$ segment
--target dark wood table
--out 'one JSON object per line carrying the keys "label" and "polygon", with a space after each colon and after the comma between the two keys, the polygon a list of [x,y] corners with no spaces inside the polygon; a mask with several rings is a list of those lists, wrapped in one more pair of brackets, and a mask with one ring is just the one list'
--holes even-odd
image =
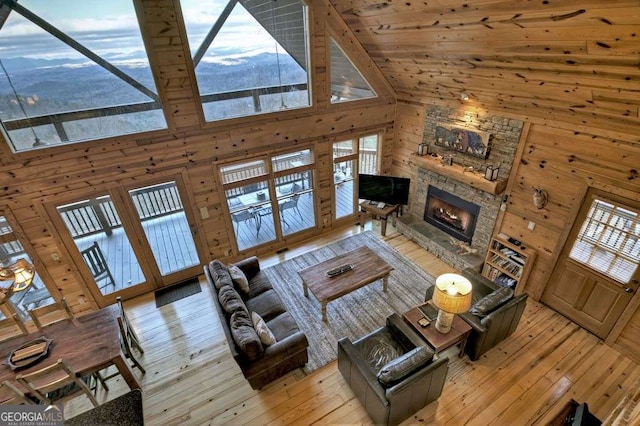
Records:
{"label": "dark wood table", "polygon": [[443,334],[437,331],[435,325],[435,320],[429,325],[425,327],[421,326],[418,321],[425,317],[424,313],[420,310],[418,306],[404,313],[403,318],[409,324],[425,339],[430,346],[434,348],[436,355],[440,352],[459,343],[460,344],[459,357],[463,356],[467,339],[470,334],[472,329],[463,319],[455,315],[450,333]]}
{"label": "dark wood table", "polygon": [[391,205],[387,204],[382,208],[377,208],[377,203],[371,204],[371,202],[367,200],[360,202],[360,209],[359,216],[358,220],[361,227],[364,227],[364,223],[367,213],[371,214],[372,217],[381,219],[381,235],[384,236],[386,235],[386,229],[387,221],[388,217],[394,213],[396,213],[396,217],[400,211],[401,205],[397,204],[395,205]]}
{"label": "dark wood table", "polygon": [[[42,332],[38,331],[25,336],[18,336],[0,343],[0,382],[7,380],[27,392],[16,380],[17,375],[37,370],[54,363],[60,358],[65,359],[72,369],[79,375],[84,376],[114,365],[127,383],[130,389],[139,389],[140,385],[133,373],[120,346],[120,334],[117,318],[120,312],[118,306],[112,305],[71,320],[65,320],[57,322],[44,328]],[[42,336],[53,340],[48,356],[31,366],[14,371],[5,363],[12,351],[20,346]]]}
{"label": "dark wood table", "polygon": [[[393,268],[366,246],[340,255],[328,260],[302,270],[298,272],[303,282],[303,290],[305,297],[308,297],[308,288],[321,303],[322,315],[322,320],[327,322],[326,309],[327,303],[364,286],[380,279],[383,279],[383,291],[387,292],[387,278]],[[327,276],[326,272],[331,269],[346,264],[351,264],[354,269],[334,277]]]}

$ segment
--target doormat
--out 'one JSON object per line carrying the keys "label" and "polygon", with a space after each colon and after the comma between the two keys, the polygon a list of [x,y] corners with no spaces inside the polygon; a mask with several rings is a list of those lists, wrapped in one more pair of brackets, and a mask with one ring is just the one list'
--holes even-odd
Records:
{"label": "doormat", "polygon": [[202,291],[198,278],[196,277],[168,287],[155,291],[155,299],[157,308],[198,293]]}

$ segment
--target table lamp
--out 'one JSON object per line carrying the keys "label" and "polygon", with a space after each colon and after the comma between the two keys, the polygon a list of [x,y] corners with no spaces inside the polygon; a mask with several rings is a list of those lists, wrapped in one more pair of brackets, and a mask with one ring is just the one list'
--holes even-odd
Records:
{"label": "table lamp", "polygon": [[464,277],[457,274],[449,273],[438,276],[436,280],[433,296],[433,302],[439,309],[436,324],[436,330],[442,333],[446,333],[450,332],[454,315],[468,311],[471,305],[472,299],[472,286],[469,280]]}

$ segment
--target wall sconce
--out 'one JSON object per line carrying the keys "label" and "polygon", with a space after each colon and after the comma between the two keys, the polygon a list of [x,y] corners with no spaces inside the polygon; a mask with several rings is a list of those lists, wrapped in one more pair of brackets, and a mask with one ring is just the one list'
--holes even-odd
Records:
{"label": "wall sconce", "polygon": [[548,192],[537,187],[534,187],[533,202],[536,207],[536,208],[541,209],[545,207],[548,201]]}
{"label": "wall sconce", "polygon": [[497,180],[499,173],[500,166],[487,165],[485,169],[484,177],[486,180],[493,181]]}
{"label": "wall sconce", "polygon": [[471,98],[469,96],[466,92],[462,92],[460,96],[461,100],[466,102],[467,101]]}

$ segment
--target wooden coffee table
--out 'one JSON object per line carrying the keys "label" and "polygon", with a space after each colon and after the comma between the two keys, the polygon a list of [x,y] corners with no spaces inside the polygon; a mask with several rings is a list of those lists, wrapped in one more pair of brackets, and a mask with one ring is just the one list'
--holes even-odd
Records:
{"label": "wooden coffee table", "polygon": [[[302,270],[298,272],[303,282],[304,297],[308,297],[308,289],[312,292],[321,304],[322,314],[322,320],[327,321],[326,309],[327,303],[382,278],[383,284],[383,291],[387,292],[387,279],[390,272],[394,269],[370,249],[364,246]],[[346,264],[352,265],[352,270],[334,277],[327,276],[326,272],[331,269]]]}
{"label": "wooden coffee table", "polygon": [[451,331],[445,334],[438,332],[435,327],[435,320],[432,321],[430,325],[423,327],[417,322],[425,316],[418,306],[402,314],[405,321],[425,339],[429,345],[434,348],[436,355],[440,352],[459,343],[460,344],[459,357],[463,356],[467,339],[471,332],[472,328],[461,318],[457,315],[454,316]]}

